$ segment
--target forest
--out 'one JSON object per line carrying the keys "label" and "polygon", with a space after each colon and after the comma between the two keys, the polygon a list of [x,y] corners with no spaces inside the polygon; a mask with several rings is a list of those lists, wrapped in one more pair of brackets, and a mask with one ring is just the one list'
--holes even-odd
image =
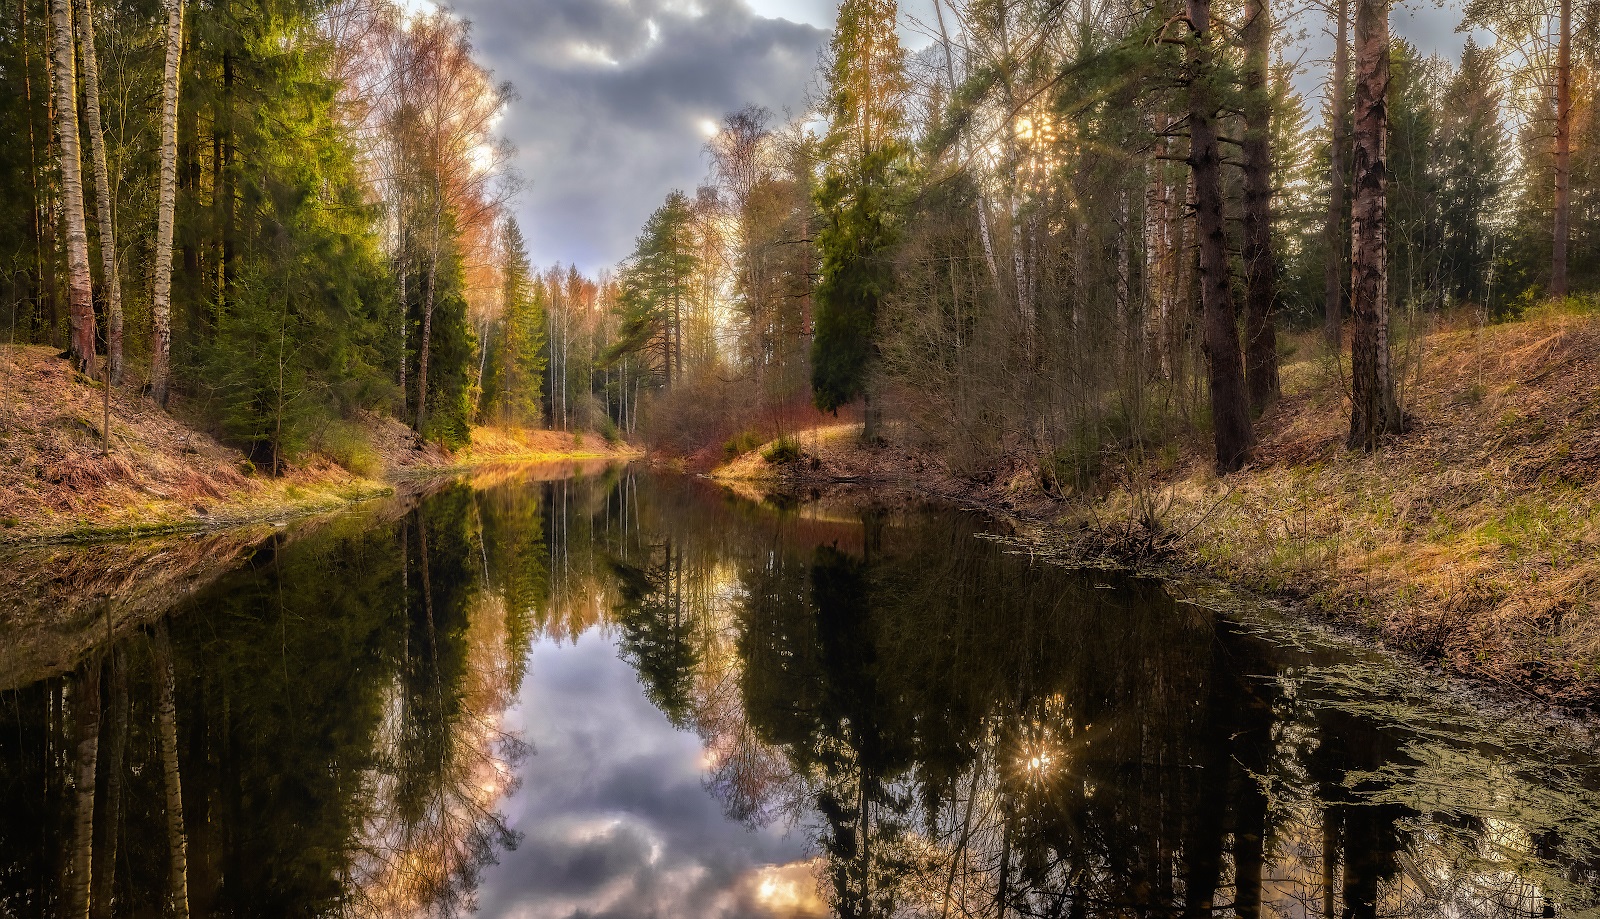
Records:
{"label": "forest", "polygon": [[[21,0],[3,27],[1,316],[10,341],[57,346],[86,377],[172,404],[271,471],[334,445],[362,411],[394,417],[427,440],[459,447],[480,423],[595,431],[680,455],[747,449],[825,413],[860,412],[873,442],[886,409],[917,447],[966,470],[1021,456],[1064,489],[1093,477],[1107,455],[1138,460],[1181,438],[1207,437],[1224,474],[1251,462],[1257,418],[1280,396],[1280,361],[1313,346],[1339,356],[1354,449],[1405,431],[1420,336],[1450,318],[1494,324],[1542,307],[1585,310],[1600,279],[1594,4],[1567,0],[1473,0],[1462,7],[1460,55],[1428,56],[1390,34],[1388,2],[1345,0],[1307,11],[1261,1],[965,0],[933,3],[935,40],[914,54],[898,38],[907,15],[891,0],[848,0],[811,86],[812,111],[780,116],[755,105],[728,114],[707,143],[705,183],[667,194],[624,263],[590,278],[571,266],[532,266],[513,208],[521,182],[495,123],[517,95],[478,62],[463,18],[377,0],[152,2],[140,0]],[[1296,38],[1310,28],[1333,36],[1323,90],[1310,98],[1295,87],[1309,65]]]}

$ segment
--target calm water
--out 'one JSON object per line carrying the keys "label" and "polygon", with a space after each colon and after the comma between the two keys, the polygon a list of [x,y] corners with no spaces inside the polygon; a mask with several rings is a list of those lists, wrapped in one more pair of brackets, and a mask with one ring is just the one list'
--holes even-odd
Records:
{"label": "calm water", "polygon": [[0,916],[158,915],[180,885],[195,916],[786,917],[791,916],[1600,916],[1600,776],[1582,732],[1462,701],[1423,676],[1258,612],[1215,614],[1203,597],[1176,597],[1161,585],[1057,570],[1007,552],[976,518],[746,503],[699,482],[610,470],[558,481],[484,480],[278,532],[0,558]]}

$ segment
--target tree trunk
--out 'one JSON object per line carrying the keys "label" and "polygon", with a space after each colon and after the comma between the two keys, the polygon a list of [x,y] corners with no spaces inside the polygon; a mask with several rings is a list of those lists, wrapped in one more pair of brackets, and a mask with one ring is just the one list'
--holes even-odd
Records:
{"label": "tree trunk", "polygon": [[111,382],[120,384],[123,373],[123,318],[122,295],[118,265],[112,198],[101,115],[98,66],[93,17],[92,0],[77,0],[84,74],[85,110],[95,182],[97,220],[101,247],[102,285],[107,321],[107,359]]}
{"label": "tree trunk", "polygon": [[1390,78],[1389,0],[1357,0],[1356,33],[1356,82],[1354,122],[1354,197],[1352,215],[1352,415],[1349,448],[1374,450],[1382,436],[1400,432],[1402,424],[1390,362],[1389,342],[1386,187],[1387,92]]}
{"label": "tree trunk", "polygon": [[187,849],[184,823],[181,781],[178,758],[177,725],[173,663],[166,623],[163,618],[156,623],[152,642],[156,666],[159,742],[165,782],[165,803],[167,838],[169,854],[168,902],[176,919],[188,919],[189,911],[187,884]]}
{"label": "tree trunk", "polygon": [[441,203],[435,202],[434,223],[426,292],[424,299],[421,336],[419,345],[418,392],[415,430],[419,435],[423,433],[427,416],[429,359],[431,347],[431,323],[435,300],[440,241]]}
{"label": "tree trunk", "polygon": [[91,910],[96,919],[109,919],[112,915],[115,886],[115,871],[119,845],[124,761],[129,727],[126,663],[122,650],[116,650],[111,658],[109,700],[111,706],[107,755],[106,787],[99,855],[92,882]]}
{"label": "tree trunk", "polygon": [[89,913],[92,873],[94,814],[101,705],[100,696],[100,661],[96,659],[83,665],[74,679],[72,701],[76,745],[74,790],[75,794],[74,837],[67,916],[77,919],[86,919]]}
{"label": "tree trunk", "polygon": [[1344,223],[1347,212],[1345,177],[1345,155],[1350,143],[1346,128],[1349,115],[1346,107],[1349,76],[1349,0],[1338,0],[1337,10],[1336,45],[1330,91],[1331,100],[1330,199],[1325,226],[1327,253],[1324,282],[1325,292],[1325,337],[1332,351],[1337,353],[1341,348],[1341,332],[1343,316],[1343,292],[1345,280],[1345,254]]}
{"label": "tree trunk", "polygon": [[1193,34],[1190,52],[1189,113],[1191,145],[1190,164],[1194,181],[1201,281],[1201,301],[1204,327],[1203,344],[1210,368],[1210,395],[1218,472],[1225,473],[1238,470],[1247,462],[1255,440],[1247,401],[1235,307],[1231,292],[1217,131],[1214,120],[1218,105],[1212,89],[1214,74],[1210,0],[1187,0],[1187,11]]}
{"label": "tree trunk", "polygon": [[176,194],[177,124],[180,61],[182,53],[183,0],[167,0],[166,50],[163,83],[161,121],[161,138],[156,237],[154,247],[152,311],[151,389],[154,399],[165,408],[170,386],[172,247]]}
{"label": "tree trunk", "polygon": [[1268,80],[1272,26],[1269,0],[1250,0],[1246,8],[1247,21],[1243,34],[1247,56],[1244,78],[1245,100],[1243,254],[1247,278],[1246,307],[1247,358],[1246,374],[1252,410],[1259,414],[1281,394],[1275,322],[1276,265],[1271,236],[1272,218],[1271,98]]}
{"label": "tree trunk", "polygon": [[1560,9],[1557,66],[1557,111],[1555,149],[1555,187],[1551,297],[1564,298],[1568,293],[1568,253],[1570,234],[1570,192],[1571,170],[1572,96],[1571,36],[1572,0],[1561,0]]}
{"label": "tree trunk", "polygon": [[50,0],[53,38],[56,126],[67,242],[68,284],[71,334],[69,348],[75,366],[86,375],[95,376],[96,338],[84,203],[76,93],[76,64],[73,34],[73,18],[70,0]]}

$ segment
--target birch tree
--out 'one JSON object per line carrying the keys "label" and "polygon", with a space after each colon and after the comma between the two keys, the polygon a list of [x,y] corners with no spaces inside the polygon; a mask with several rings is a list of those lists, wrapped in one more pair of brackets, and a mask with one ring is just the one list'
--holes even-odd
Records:
{"label": "birch tree", "polygon": [[1352,209],[1352,416],[1349,443],[1351,449],[1374,450],[1383,436],[1400,432],[1402,423],[1390,360],[1389,325],[1387,175],[1386,138],[1388,127],[1388,97],[1390,77],[1389,0],[1356,0],[1355,52],[1356,74],[1354,122],[1354,199]]}
{"label": "birch tree", "polygon": [[179,86],[179,69],[182,55],[184,0],[166,0],[165,59],[162,88],[161,135],[156,231],[153,250],[152,287],[151,391],[155,400],[164,407],[168,402],[170,382],[172,249],[177,186],[177,126]]}
{"label": "birch tree", "polygon": [[95,375],[96,337],[84,202],[77,105],[77,73],[71,0],[50,0],[55,101],[55,123],[62,188],[62,207],[66,228],[70,334],[69,352],[77,369],[91,377]]}
{"label": "birch tree", "polygon": [[107,323],[107,372],[112,383],[120,383],[123,375],[123,309],[112,196],[108,170],[100,100],[100,83],[92,0],[76,0],[80,42],[84,68],[83,78],[85,109],[96,195],[96,214],[101,249],[102,287]]}

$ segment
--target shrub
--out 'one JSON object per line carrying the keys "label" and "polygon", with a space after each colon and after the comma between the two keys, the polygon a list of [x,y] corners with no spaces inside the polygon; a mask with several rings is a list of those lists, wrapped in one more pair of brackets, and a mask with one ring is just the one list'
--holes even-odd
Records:
{"label": "shrub", "polygon": [[323,426],[314,439],[314,449],[353,474],[370,478],[382,473],[382,460],[368,442],[359,428],[347,422],[336,421]]}
{"label": "shrub", "polygon": [[774,442],[772,446],[763,453],[763,459],[770,464],[776,466],[793,464],[802,458],[802,454],[799,444],[792,438],[786,435]]}

